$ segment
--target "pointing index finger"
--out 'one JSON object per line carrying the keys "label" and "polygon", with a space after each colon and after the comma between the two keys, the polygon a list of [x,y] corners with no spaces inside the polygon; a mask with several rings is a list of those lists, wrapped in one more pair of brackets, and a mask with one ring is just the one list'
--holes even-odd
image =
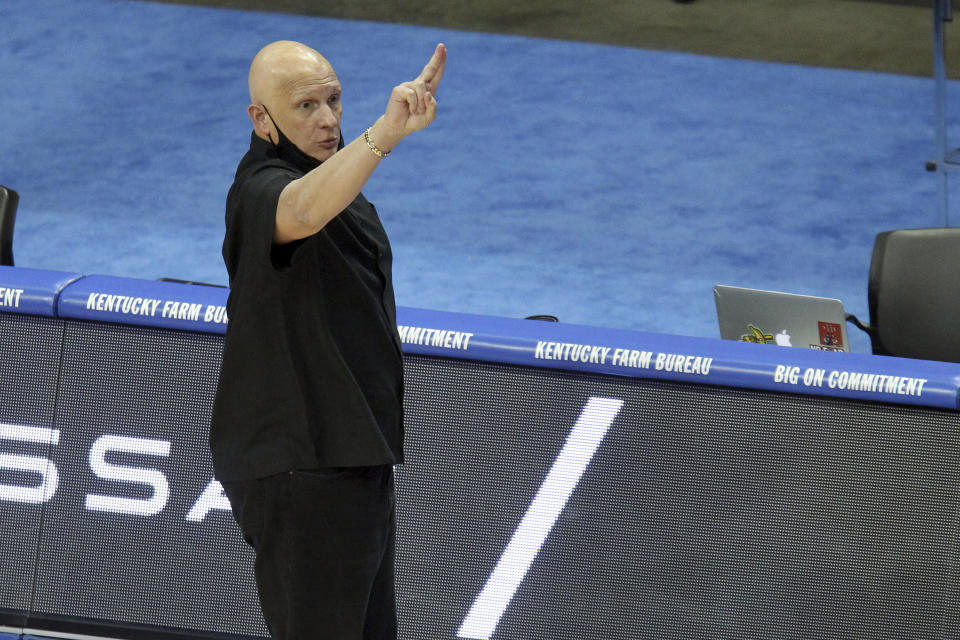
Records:
{"label": "pointing index finger", "polygon": [[430,60],[419,75],[418,80],[422,80],[427,86],[428,90],[435,95],[437,87],[439,84],[443,74],[446,60],[446,48],[444,44],[440,42],[437,46]]}

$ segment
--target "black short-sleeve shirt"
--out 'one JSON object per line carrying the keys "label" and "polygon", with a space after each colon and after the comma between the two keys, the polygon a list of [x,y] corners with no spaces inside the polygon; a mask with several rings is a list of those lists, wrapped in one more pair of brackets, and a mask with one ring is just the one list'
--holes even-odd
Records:
{"label": "black short-sleeve shirt", "polygon": [[220,377],[213,410],[210,440],[215,475],[222,481],[251,479],[300,468],[394,464],[402,461],[402,362],[391,276],[392,256],[387,236],[374,208],[361,194],[317,234],[293,243],[275,246],[273,239],[278,198],[285,186],[320,164],[294,147],[278,147],[253,135],[250,148],[240,163],[227,199],[223,256],[229,275],[228,322]]}

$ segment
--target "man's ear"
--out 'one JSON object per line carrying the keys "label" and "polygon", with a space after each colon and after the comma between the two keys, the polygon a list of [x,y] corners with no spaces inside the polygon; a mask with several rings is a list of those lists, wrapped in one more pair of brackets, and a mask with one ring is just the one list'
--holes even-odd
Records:
{"label": "man's ear", "polygon": [[256,104],[250,104],[248,107],[248,114],[252,122],[255,133],[260,137],[272,141],[272,123],[265,110],[262,105]]}

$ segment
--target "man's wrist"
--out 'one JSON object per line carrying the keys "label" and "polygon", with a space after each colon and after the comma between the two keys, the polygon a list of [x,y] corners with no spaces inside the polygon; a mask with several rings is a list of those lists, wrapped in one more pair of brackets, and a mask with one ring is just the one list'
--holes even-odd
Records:
{"label": "man's wrist", "polygon": [[382,150],[373,142],[370,136],[371,127],[365,130],[363,136],[366,144],[371,151],[376,155],[381,158],[386,158],[390,152]]}
{"label": "man's wrist", "polygon": [[391,129],[384,121],[382,115],[364,134],[364,138],[367,145],[375,154],[374,147],[382,153],[384,157],[392,151],[404,136],[402,132],[398,132]]}

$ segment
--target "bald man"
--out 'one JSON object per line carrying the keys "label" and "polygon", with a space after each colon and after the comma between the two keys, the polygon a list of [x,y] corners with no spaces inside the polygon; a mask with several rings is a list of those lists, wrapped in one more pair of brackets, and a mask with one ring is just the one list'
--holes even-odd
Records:
{"label": "bald man", "polygon": [[315,50],[292,41],[268,44],[255,57],[250,68],[248,113],[253,126],[250,148],[241,161],[227,199],[223,255],[230,279],[229,320],[211,427],[210,443],[215,473],[228,496],[245,540],[255,549],[254,573],[265,621],[274,640],[393,640],[397,629],[394,590],[394,492],[392,466],[403,461],[402,356],[396,326],[389,243],[376,211],[360,192],[376,168],[403,138],[429,125],[436,116],[436,92],[444,70],[447,49],[439,44],[418,78],[393,88],[383,115],[351,143],[344,145],[341,132],[341,84],[331,64]]}

